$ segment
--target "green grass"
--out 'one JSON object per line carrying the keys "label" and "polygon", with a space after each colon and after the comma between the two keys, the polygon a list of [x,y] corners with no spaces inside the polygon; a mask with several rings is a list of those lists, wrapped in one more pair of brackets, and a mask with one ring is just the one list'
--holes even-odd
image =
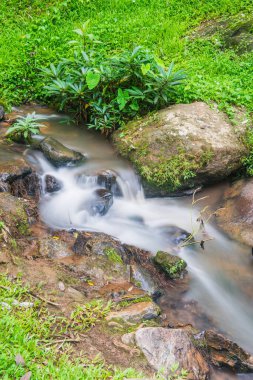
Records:
{"label": "green grass", "polygon": [[70,56],[72,52],[67,42],[75,37],[72,30],[88,19],[91,19],[92,31],[103,44],[98,45],[98,49],[103,49],[108,52],[112,52],[141,45],[151,49],[166,62],[175,61],[177,68],[184,68],[188,75],[188,82],[177,101],[189,102],[194,100],[217,101],[222,108],[230,104],[245,105],[249,110],[253,110],[253,87],[249,85],[249,78],[252,73],[253,53],[246,54],[240,57],[230,50],[221,51],[215,42],[198,39],[193,41],[185,37],[202,21],[218,17],[226,17],[240,12],[249,13],[253,10],[252,0],[196,0],[192,1],[178,0],[68,0],[60,2],[56,0],[35,0],[31,3],[27,0],[1,0],[0,5],[0,23],[1,27],[0,42],[0,99],[17,104],[28,100],[41,99],[46,100],[43,90],[43,81],[39,76],[40,68],[47,65],[51,62],[58,62],[60,58]]}
{"label": "green grass", "polygon": [[[32,373],[32,378],[38,380],[48,379],[61,380],[75,380],[79,379],[92,380],[102,380],[107,379],[120,380],[126,378],[132,378],[139,375],[132,369],[120,370],[105,366],[101,361],[97,363],[89,364],[82,354],[79,359],[73,359],[73,355],[71,355],[70,346],[62,354],[52,346],[45,344],[54,340],[54,330],[59,321],[43,307],[39,301],[34,302],[34,298],[29,295],[28,288],[24,287],[19,279],[14,282],[9,280],[7,276],[0,275],[0,379],[5,380],[18,379],[30,370]],[[13,305],[14,300],[19,302],[26,301],[34,303],[33,307],[27,308]],[[24,358],[25,366],[18,366],[15,362],[15,357],[19,354]],[[103,313],[101,308],[97,303],[96,310],[99,310],[99,319]],[[87,317],[84,324],[87,328]],[[75,319],[81,314],[75,314]],[[94,316],[94,312],[92,312],[92,319]]]}

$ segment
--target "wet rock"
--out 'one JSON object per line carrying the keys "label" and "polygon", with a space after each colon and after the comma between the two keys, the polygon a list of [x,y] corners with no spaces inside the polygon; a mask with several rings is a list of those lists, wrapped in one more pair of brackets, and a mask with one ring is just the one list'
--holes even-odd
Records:
{"label": "wet rock", "polygon": [[35,147],[40,150],[45,156],[55,167],[68,166],[72,166],[79,163],[84,162],[86,158],[84,155],[79,152],[77,152],[68,148],[53,138],[51,137],[47,137]]}
{"label": "wet rock", "polygon": [[133,264],[131,265],[131,269],[133,280],[133,282],[138,285],[145,291],[149,294],[153,294],[158,291],[158,285],[152,275],[145,269],[140,266],[140,265]]}
{"label": "wet rock", "polygon": [[251,356],[235,343],[228,339],[222,335],[210,330],[206,330],[204,334],[204,343],[208,349],[208,354],[211,361],[215,366],[222,367],[227,367],[237,372],[249,372],[253,371],[253,364]]}
{"label": "wet rock", "polygon": [[113,203],[113,194],[109,191],[105,189],[98,189],[94,191],[93,195],[94,197],[90,202],[88,206],[88,209],[91,215],[98,215],[98,214],[102,216],[106,214],[112,205]]}
{"label": "wet rock", "polygon": [[0,170],[0,192],[8,191],[15,196],[25,198],[30,197],[34,197],[37,201],[40,197],[41,187],[40,180],[37,174],[27,164],[23,159],[18,159],[10,162],[8,161],[1,163]]}
{"label": "wet rock", "polygon": [[158,227],[158,231],[162,233],[167,239],[168,241],[174,245],[178,245],[191,237],[191,234],[185,230],[181,228],[174,225],[168,225],[166,226]]}
{"label": "wet rock", "polygon": [[0,121],[4,120],[5,114],[4,107],[0,105]]}
{"label": "wet rock", "polygon": [[16,180],[11,183],[10,187],[10,191],[14,196],[19,197],[26,198],[31,197],[39,201],[40,196],[41,192],[41,182],[39,177],[36,172],[33,171],[32,173],[22,178]]}
{"label": "wet rock", "polygon": [[113,139],[117,151],[129,159],[133,163],[143,179],[146,194],[151,196],[158,195],[167,195],[176,190],[181,190],[192,188],[222,180],[237,170],[242,166],[242,157],[248,152],[241,141],[246,131],[247,122],[240,120],[236,133],[226,115],[216,109],[212,109],[206,104],[202,102],[196,102],[191,104],[177,104],[162,110],[151,116],[150,115],[139,121],[133,121],[126,125],[123,139],[120,132],[114,132]]}
{"label": "wet rock", "polygon": [[38,241],[39,245],[39,252],[41,256],[55,259],[60,258],[68,257],[73,255],[73,252],[69,249],[67,244],[61,240],[55,239],[52,237],[48,237],[41,239]]}
{"label": "wet rock", "polygon": [[184,271],[187,265],[185,261],[179,257],[159,250],[154,258],[155,265],[156,263],[166,274],[170,279],[180,278]]}
{"label": "wet rock", "polygon": [[45,178],[45,188],[46,192],[50,193],[60,191],[62,187],[62,182],[55,178],[54,176],[50,175],[46,175]]}
{"label": "wet rock", "polygon": [[1,163],[0,168],[0,181],[11,184],[16,180],[21,179],[32,173],[32,170],[23,159],[17,159],[19,160],[8,161]]}
{"label": "wet rock", "polygon": [[239,180],[234,183],[225,191],[223,203],[220,209],[216,211],[215,215],[216,215],[219,226],[234,239],[240,240],[239,241],[252,247],[253,245],[253,179],[248,179],[246,180]]}
{"label": "wet rock", "polygon": [[109,314],[106,318],[107,321],[111,321],[113,320],[134,323],[138,323],[144,320],[150,320],[156,318],[157,318],[160,313],[160,309],[154,302],[148,301],[146,302],[141,302],[133,304],[119,311],[109,313]]}
{"label": "wet rock", "polygon": [[135,336],[136,344],[142,351],[150,365],[157,371],[163,368],[168,375],[172,366],[176,363],[178,363],[180,369],[184,369],[189,372],[188,379],[201,380],[208,379],[209,369],[208,365],[206,361],[199,351],[195,348],[187,331],[183,329],[167,329],[160,327],[153,327],[148,328],[142,328],[136,331]]}
{"label": "wet rock", "polygon": [[117,196],[121,196],[123,194],[122,193],[117,183],[117,175],[114,171],[107,169],[108,170],[103,170],[97,173],[97,184],[112,192],[113,194]]}

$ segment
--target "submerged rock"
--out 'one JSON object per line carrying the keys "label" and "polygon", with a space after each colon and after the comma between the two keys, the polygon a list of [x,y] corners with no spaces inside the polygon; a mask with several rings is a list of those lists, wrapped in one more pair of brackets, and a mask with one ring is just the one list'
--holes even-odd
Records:
{"label": "submerged rock", "polygon": [[246,124],[243,120],[235,132],[227,116],[216,109],[212,109],[206,104],[202,102],[197,102],[190,104],[177,104],[162,110],[139,121],[133,121],[126,125],[123,138],[118,131],[114,132],[113,139],[115,146],[119,153],[128,158],[136,167],[143,179],[146,195],[165,195],[177,190],[181,190],[207,184],[224,179],[242,166],[241,160],[247,150],[240,140],[246,131]]}
{"label": "submerged rock", "polygon": [[51,137],[47,137],[40,142],[40,143],[36,145],[36,149],[39,149],[52,164],[57,167],[66,166],[71,166],[85,161],[86,157],[82,154],[66,147],[58,141]]}
{"label": "submerged rock", "polygon": [[164,369],[165,373],[169,376],[171,368],[175,363],[179,363],[179,369],[183,369],[188,371],[188,379],[200,380],[204,380],[208,379],[209,369],[207,362],[199,351],[195,348],[187,331],[182,329],[167,329],[160,327],[149,327],[136,330],[135,336],[136,344],[142,351],[150,365],[156,370]]}
{"label": "submerged rock", "polygon": [[61,190],[62,186],[62,182],[58,180],[58,179],[51,175],[46,175],[45,178],[45,191],[49,193],[57,192],[57,191]]}
{"label": "submerged rock", "polygon": [[111,321],[113,320],[134,323],[138,323],[144,320],[150,320],[158,317],[160,313],[160,309],[155,303],[151,301],[146,301],[148,302],[141,302],[135,303],[119,311],[111,312],[109,314],[106,318],[107,321]]}
{"label": "submerged rock", "polygon": [[189,239],[191,239],[191,234],[185,230],[181,228],[174,225],[167,225],[165,226],[159,227],[157,228],[159,232],[160,232],[166,237],[168,241],[174,245],[178,245]]}
{"label": "submerged rock", "polygon": [[154,258],[154,261],[166,274],[170,279],[180,278],[184,271],[187,265],[185,261],[179,257],[159,250]]}
{"label": "submerged rock", "polygon": [[90,212],[93,216],[94,215],[100,214],[102,216],[106,214],[112,205],[113,203],[113,194],[109,191],[105,189],[98,189],[94,191],[94,198],[89,206]]}

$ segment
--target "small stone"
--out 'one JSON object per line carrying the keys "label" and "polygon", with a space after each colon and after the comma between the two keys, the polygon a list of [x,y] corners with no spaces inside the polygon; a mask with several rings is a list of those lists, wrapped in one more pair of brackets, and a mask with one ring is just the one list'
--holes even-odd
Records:
{"label": "small stone", "polygon": [[5,302],[1,302],[0,305],[2,306],[2,310],[3,309],[11,310],[11,306],[7,303]]}
{"label": "small stone", "polygon": [[58,287],[60,291],[64,292],[65,290],[65,286],[63,282],[61,280],[58,284]]}
{"label": "small stone", "polygon": [[138,323],[144,320],[148,320],[156,318],[160,313],[160,309],[155,303],[151,301],[146,301],[148,302],[141,302],[133,304],[119,311],[115,312],[111,312],[106,318],[107,321],[115,320],[118,321],[122,320],[123,322],[130,323]]}
{"label": "small stone", "polygon": [[108,327],[115,328],[122,328],[122,325],[121,324],[114,321],[112,321],[108,323]]}
{"label": "small stone", "polygon": [[32,376],[32,372],[30,371],[28,372],[19,379],[22,380],[30,380],[31,376]]}
{"label": "small stone", "polygon": [[159,250],[154,258],[154,261],[166,274],[170,279],[180,278],[187,265],[185,261],[179,257]]}
{"label": "small stone", "polygon": [[15,358],[15,361],[16,365],[23,366],[25,366],[25,361],[23,357],[19,354],[17,354]]}

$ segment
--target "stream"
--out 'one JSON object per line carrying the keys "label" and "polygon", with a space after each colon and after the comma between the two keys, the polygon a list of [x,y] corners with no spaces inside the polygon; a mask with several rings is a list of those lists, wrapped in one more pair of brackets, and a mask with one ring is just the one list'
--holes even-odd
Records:
{"label": "stream", "polygon": [[[67,116],[54,114],[45,108],[23,107],[23,113],[36,111],[38,119],[44,124],[43,133],[54,137],[67,146],[88,155],[87,163],[77,167],[54,168],[39,152],[28,150],[25,157],[36,169],[43,179],[46,174],[51,174],[63,183],[62,190],[51,194],[43,192],[40,204],[41,219],[49,226],[55,229],[74,229],[104,232],[118,238],[123,242],[137,246],[155,253],[160,250],[174,251],[187,261],[190,278],[190,288],[184,296],[184,301],[193,308],[196,302],[203,315],[195,321],[195,326],[200,329],[215,327],[240,345],[253,355],[253,261],[250,248],[233,241],[219,230],[213,217],[205,226],[207,239],[204,251],[196,244],[175,250],[168,236],[167,229],[172,225],[192,233],[200,225],[196,221],[201,210],[207,206],[214,211],[219,207],[224,191],[228,185],[224,183],[209,188],[197,194],[196,198],[205,198],[192,206],[192,196],[167,198],[146,198],[138,177],[129,163],[117,156],[109,142],[103,137],[97,134],[75,126]],[[123,194],[114,197],[113,205],[105,215],[90,215],[85,206],[91,195],[98,186],[94,179],[97,172],[108,169],[117,173],[117,184]],[[240,379],[253,379],[253,375],[243,375]],[[163,306],[169,305],[171,301],[163,299]]]}

